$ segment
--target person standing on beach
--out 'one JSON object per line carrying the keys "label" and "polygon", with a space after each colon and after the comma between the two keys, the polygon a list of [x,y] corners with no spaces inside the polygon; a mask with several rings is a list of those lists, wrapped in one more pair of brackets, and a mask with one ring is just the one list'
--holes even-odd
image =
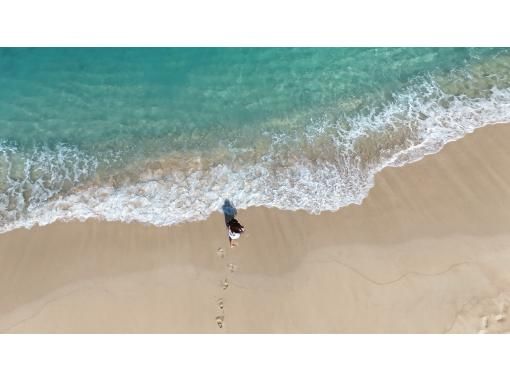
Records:
{"label": "person standing on beach", "polygon": [[228,221],[227,225],[230,248],[237,246],[237,244],[233,241],[239,239],[241,235],[244,231],[244,226],[243,226],[234,218],[232,218],[232,219]]}

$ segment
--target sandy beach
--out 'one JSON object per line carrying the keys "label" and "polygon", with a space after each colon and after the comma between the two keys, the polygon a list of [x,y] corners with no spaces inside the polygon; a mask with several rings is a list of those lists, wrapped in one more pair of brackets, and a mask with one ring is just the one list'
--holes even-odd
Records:
{"label": "sandy beach", "polygon": [[151,226],[97,221],[58,223],[29,230],[20,229],[0,235],[0,331],[6,333],[168,333],[469,333],[510,331],[510,186],[510,125],[502,124],[483,128],[447,146],[440,152],[403,167],[385,169],[376,176],[375,185],[362,204],[316,215],[263,208],[239,209],[238,218],[248,229],[234,250],[228,247],[223,214],[218,212],[206,221],[159,228]]}

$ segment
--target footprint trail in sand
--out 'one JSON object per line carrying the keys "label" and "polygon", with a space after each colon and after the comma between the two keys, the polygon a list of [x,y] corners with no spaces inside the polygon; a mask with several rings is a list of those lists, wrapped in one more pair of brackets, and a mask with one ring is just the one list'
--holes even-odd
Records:
{"label": "footprint trail in sand", "polygon": [[[217,314],[215,318],[215,321],[219,329],[223,329],[225,326],[225,300],[224,295],[216,300]],[[238,266],[233,263],[229,263],[225,265],[225,272],[224,277],[220,284],[222,291],[226,291],[230,286],[230,280],[229,275],[232,274],[238,270]],[[216,250],[216,254],[219,258],[223,259],[226,257],[227,253],[221,246]]]}

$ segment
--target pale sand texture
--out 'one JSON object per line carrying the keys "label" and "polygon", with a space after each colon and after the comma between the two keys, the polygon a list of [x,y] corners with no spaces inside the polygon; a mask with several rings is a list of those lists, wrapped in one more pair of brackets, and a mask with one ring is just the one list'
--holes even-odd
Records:
{"label": "pale sand texture", "polygon": [[[481,129],[459,141],[449,144],[439,153],[402,168],[389,168],[377,175],[375,186],[361,206],[351,206],[334,213],[327,212],[318,216],[263,208],[240,210],[238,218],[248,229],[237,248],[229,250],[222,214],[217,213],[206,221],[167,228],[97,221],[61,223],[29,230],[18,230],[0,235],[0,332],[393,332],[509,332],[510,278],[510,125],[498,125]],[[216,250],[224,248],[224,257]]]}

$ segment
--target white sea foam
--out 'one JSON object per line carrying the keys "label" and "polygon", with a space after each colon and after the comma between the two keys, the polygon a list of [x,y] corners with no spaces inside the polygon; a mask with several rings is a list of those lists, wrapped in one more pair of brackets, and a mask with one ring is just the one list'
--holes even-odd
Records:
{"label": "white sea foam", "polygon": [[65,193],[95,172],[97,168],[97,160],[87,155],[76,148],[63,144],[59,144],[53,149],[46,147],[36,147],[29,153],[20,151],[17,146],[0,141],[0,220],[7,224],[11,221],[23,222],[26,209],[30,215],[31,210],[43,208],[50,205],[49,201],[57,195]]}
{"label": "white sea foam", "polygon": [[[510,120],[510,89],[493,88],[487,96],[475,98],[445,94],[431,79],[398,94],[377,112],[368,115],[345,118],[349,128],[341,128],[326,121],[311,123],[304,131],[304,135],[276,135],[270,150],[254,162],[240,165],[229,162],[214,165],[206,170],[194,169],[175,169],[165,176],[133,183],[115,188],[111,186],[93,186],[61,196],[55,197],[48,193],[42,185],[34,191],[38,200],[13,216],[6,215],[0,233],[17,228],[48,224],[60,220],[81,220],[96,218],[109,221],[140,222],[161,226],[203,219],[220,208],[226,198],[240,209],[255,206],[275,207],[287,210],[305,210],[312,213],[336,209],[351,204],[360,204],[373,186],[374,175],[386,166],[401,166],[438,151],[448,142],[458,139],[484,125]],[[82,171],[68,171],[65,177],[74,183],[94,172],[98,162],[76,150],[65,147],[63,157],[45,157],[43,151],[30,165],[54,165],[46,162],[65,162],[69,158],[81,163]],[[18,181],[15,185],[11,184],[8,191],[12,193],[22,188]],[[0,152],[7,158],[10,148],[4,146]],[[296,151],[304,146],[313,153]],[[0,206],[7,208],[5,198]]]}

